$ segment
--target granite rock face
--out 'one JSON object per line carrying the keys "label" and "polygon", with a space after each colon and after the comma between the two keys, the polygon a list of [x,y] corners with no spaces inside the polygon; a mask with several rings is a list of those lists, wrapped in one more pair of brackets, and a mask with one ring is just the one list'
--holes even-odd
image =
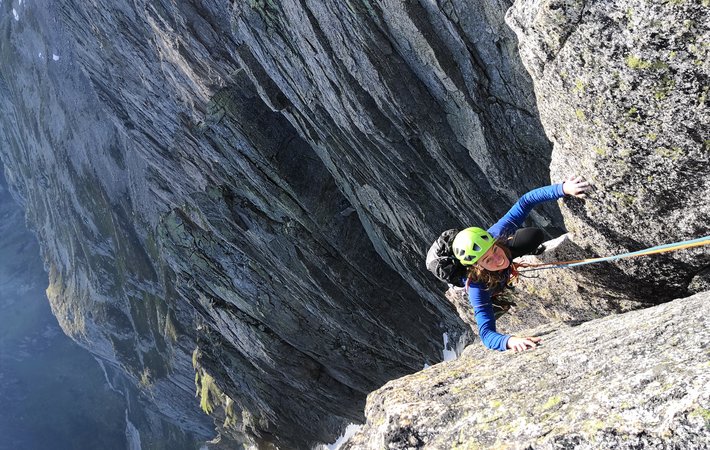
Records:
{"label": "granite rock face", "polygon": [[665,448],[703,449],[710,443],[710,373],[708,369],[710,294],[704,293],[658,306],[587,322],[577,326],[551,324],[529,331],[542,337],[543,346],[521,354],[486,351],[478,346],[470,346],[458,360],[438,364],[418,373],[390,382],[369,396],[366,410],[367,422],[343,449],[414,449],[525,448],[546,449],[569,448],[581,449],[610,448],[620,449]]}
{"label": "granite rock face", "polygon": [[[553,178],[571,171],[585,175],[597,185],[594,195],[585,203],[575,202],[563,210],[567,228],[575,233],[575,242],[588,253],[604,256],[710,235],[710,108],[706,105],[710,80],[710,16],[707,1],[596,1],[520,0],[507,12],[506,21],[518,36],[521,57],[533,79],[542,122],[554,146],[551,168]],[[588,276],[591,283],[604,286],[618,295],[644,301],[660,302],[703,290],[699,277],[710,264],[710,253],[706,249],[701,252],[682,252],[618,263],[604,271],[597,270]]]}

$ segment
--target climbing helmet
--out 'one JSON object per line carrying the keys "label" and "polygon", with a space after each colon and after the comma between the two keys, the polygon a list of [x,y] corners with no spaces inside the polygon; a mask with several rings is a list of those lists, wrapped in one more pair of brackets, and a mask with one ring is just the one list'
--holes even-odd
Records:
{"label": "climbing helmet", "polygon": [[459,232],[454,239],[452,246],[452,250],[457,259],[460,261],[462,265],[469,266],[474,264],[494,245],[495,240],[491,234],[482,228],[474,227],[469,227]]}

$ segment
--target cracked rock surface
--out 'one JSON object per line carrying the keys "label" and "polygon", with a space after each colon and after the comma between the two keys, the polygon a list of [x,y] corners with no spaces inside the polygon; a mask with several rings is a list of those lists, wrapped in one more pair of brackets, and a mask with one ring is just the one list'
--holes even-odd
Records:
{"label": "cracked rock surface", "polygon": [[571,448],[580,449],[611,448],[626,449],[649,448],[673,448],[704,449],[710,444],[710,370],[707,365],[710,352],[710,294],[703,293],[658,306],[590,321],[574,327],[556,323],[530,330],[529,334],[541,336],[544,344],[534,350],[519,354],[487,351],[477,346],[470,346],[459,359],[438,364],[415,374],[390,382],[369,396],[366,409],[367,422],[343,449],[416,449],[528,448],[543,449]]}
{"label": "cracked rock surface", "polygon": [[[533,78],[542,124],[554,145],[551,168],[553,178],[571,172],[582,174],[595,183],[596,190],[587,202],[570,201],[564,211],[566,227],[576,235],[576,241],[587,255],[606,256],[710,235],[710,114],[707,102],[710,77],[709,39],[710,23],[707,1],[643,1],[627,0],[605,1],[518,0],[507,13],[506,20],[518,37],[521,58]],[[706,246],[703,252],[680,252],[616,263],[606,271],[598,270],[588,276],[590,283],[605,286],[616,295],[643,301],[660,302],[704,290],[700,281],[710,263],[710,254]]]}

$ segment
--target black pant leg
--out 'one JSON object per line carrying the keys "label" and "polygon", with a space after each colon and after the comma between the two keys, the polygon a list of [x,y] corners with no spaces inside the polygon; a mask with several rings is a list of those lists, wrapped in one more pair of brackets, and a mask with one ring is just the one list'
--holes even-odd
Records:
{"label": "black pant leg", "polygon": [[512,256],[514,258],[530,253],[537,249],[542,243],[544,240],[544,236],[542,230],[538,228],[531,227],[529,228],[524,228],[518,229],[511,239],[507,243],[508,248],[511,250]]}

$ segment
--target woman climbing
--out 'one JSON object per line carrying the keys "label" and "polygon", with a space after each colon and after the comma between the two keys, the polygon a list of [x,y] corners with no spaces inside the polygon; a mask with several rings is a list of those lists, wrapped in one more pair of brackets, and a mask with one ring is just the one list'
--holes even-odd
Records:
{"label": "woman climbing", "polygon": [[473,307],[480,338],[485,346],[491,349],[503,351],[509,349],[517,352],[536,347],[541,338],[511,336],[498,333],[496,329],[492,297],[502,292],[508,285],[514,271],[512,259],[535,251],[543,241],[542,231],[537,228],[525,228],[519,229],[534,206],[542,202],[554,200],[569,195],[582,198],[591,187],[582,177],[574,176],[562,183],[536,189],[524,194],[510,210],[494,225],[487,230],[475,227],[467,228],[458,233],[452,242],[452,250],[459,262],[467,268],[467,276],[466,285],[470,302]]}

